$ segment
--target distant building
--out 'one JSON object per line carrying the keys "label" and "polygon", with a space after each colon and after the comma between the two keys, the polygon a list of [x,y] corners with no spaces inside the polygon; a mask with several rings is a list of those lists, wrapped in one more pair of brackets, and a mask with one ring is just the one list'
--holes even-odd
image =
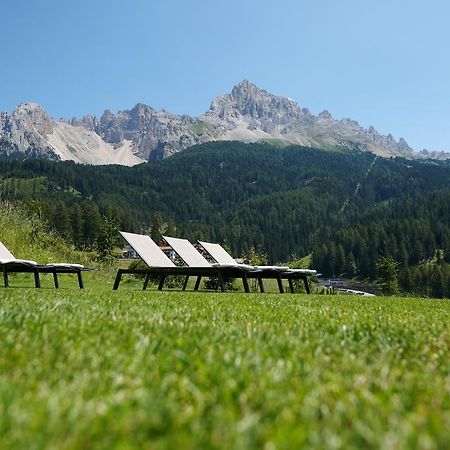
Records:
{"label": "distant building", "polygon": [[[120,256],[121,259],[140,259],[140,257],[137,253],[132,247],[128,245],[121,251]],[[159,248],[174,262],[177,256],[174,250],[169,246],[161,246]]]}
{"label": "distant building", "polygon": [[126,246],[125,249],[122,250],[120,254],[120,258],[123,259],[140,259],[140,257],[139,256],[131,246]]}
{"label": "distant building", "polygon": [[176,261],[177,255],[175,251],[169,246],[159,246],[160,249],[174,262]]}

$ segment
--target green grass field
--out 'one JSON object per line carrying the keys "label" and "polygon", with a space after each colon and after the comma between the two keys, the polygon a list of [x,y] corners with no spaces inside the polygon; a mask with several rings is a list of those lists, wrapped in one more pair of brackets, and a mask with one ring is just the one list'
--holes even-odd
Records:
{"label": "green grass field", "polygon": [[[0,288],[0,449],[183,448],[283,449],[287,448],[450,449],[450,302],[435,300],[265,294],[168,292],[140,291],[138,284],[125,283],[117,293],[110,290],[110,285],[91,275],[85,291],[76,290],[74,281],[61,278],[62,289]],[[17,287],[25,284],[18,278],[12,281]]]}

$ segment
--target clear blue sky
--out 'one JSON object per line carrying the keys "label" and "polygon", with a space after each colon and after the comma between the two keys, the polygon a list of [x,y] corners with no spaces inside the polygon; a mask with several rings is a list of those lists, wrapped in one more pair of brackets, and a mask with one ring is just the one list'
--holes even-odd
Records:
{"label": "clear blue sky", "polygon": [[11,111],[19,102],[32,101],[41,104],[54,118],[79,116],[88,113],[100,114],[107,108],[115,112],[141,102],[176,113],[199,114],[207,110],[212,99],[231,90],[232,86],[244,78],[275,94],[290,97],[316,114],[327,108],[336,118],[351,117],[365,126],[373,125],[384,133],[391,132],[396,138],[403,137],[416,149],[450,150],[450,3],[446,0],[218,0],[13,0],[3,0],[0,10],[1,55],[0,76],[0,110]]}

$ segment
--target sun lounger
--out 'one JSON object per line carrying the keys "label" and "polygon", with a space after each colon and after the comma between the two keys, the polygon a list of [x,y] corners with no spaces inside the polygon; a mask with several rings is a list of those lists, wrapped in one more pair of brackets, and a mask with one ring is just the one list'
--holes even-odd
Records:
{"label": "sun lounger", "polygon": [[[221,251],[226,253],[226,257],[215,259],[217,263],[211,264],[188,240],[163,236],[164,239],[187,265],[201,264],[220,268],[223,270],[242,270],[246,279],[253,278],[257,279],[261,292],[264,292],[264,286],[263,279],[276,279],[281,293],[285,291],[282,284],[282,279],[288,279],[292,292],[293,290],[293,279],[298,278],[304,279],[304,274],[290,269],[283,266],[254,266],[242,264],[238,264],[220,245]],[[200,282],[197,279],[197,284]]]}
{"label": "sun lounger", "polygon": [[84,287],[82,276],[82,271],[91,270],[93,269],[87,268],[80,264],[62,263],[44,264],[46,265],[38,264],[36,261],[30,260],[17,259],[7,248],[1,241],[0,244],[0,268],[3,272],[4,284],[5,288],[9,286],[9,273],[34,273],[35,288],[41,288],[40,277],[40,273],[49,273],[53,274],[55,288],[59,288],[58,274],[66,273],[77,274],[80,289]]}
{"label": "sun lounger", "polygon": [[223,279],[225,277],[242,278],[245,290],[249,291],[246,275],[249,271],[241,268],[233,267],[225,267],[213,266],[206,261],[199,258],[185,261],[182,257],[187,266],[178,266],[171,260],[164,253],[149,236],[125,232],[120,231],[120,234],[140,257],[148,267],[145,269],[118,269],[113,288],[114,290],[118,289],[123,274],[141,274],[145,275],[145,279],[143,289],[145,290],[151,276],[155,276],[159,277],[159,281],[158,290],[162,290],[166,277],[172,275],[182,275],[187,277],[184,284],[183,289],[186,288],[188,277],[193,276],[197,276],[197,282],[193,290],[198,290],[200,281],[202,277],[216,276],[219,280],[222,292],[225,290]]}
{"label": "sun lounger", "polygon": [[[302,280],[304,283],[306,292],[310,294],[310,288],[308,280],[308,276],[313,276],[317,274],[316,270],[304,269],[291,269],[285,266],[252,266],[256,269],[262,270],[264,274],[263,278],[271,278],[277,280],[280,292],[285,292],[281,281],[287,278],[291,292],[294,292],[294,287],[293,280]],[[219,244],[202,241],[198,241],[201,247],[219,264],[233,264],[240,266],[226,250]],[[260,287],[264,290],[262,283],[260,283]]]}
{"label": "sun lounger", "polygon": [[[206,267],[220,270],[223,277],[236,278],[241,278],[242,280],[245,292],[249,292],[248,278],[260,278],[259,275],[262,271],[251,266],[232,264],[212,264],[201,255],[193,245],[186,239],[163,236],[163,238],[188,267]],[[197,289],[199,286],[202,276],[199,275],[195,285]],[[185,283],[187,283],[187,278]]]}

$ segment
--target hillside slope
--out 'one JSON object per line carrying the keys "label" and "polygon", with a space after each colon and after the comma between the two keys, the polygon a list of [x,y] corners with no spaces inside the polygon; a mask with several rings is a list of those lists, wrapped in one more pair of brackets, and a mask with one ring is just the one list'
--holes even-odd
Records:
{"label": "hillside slope", "polygon": [[[119,166],[85,166],[67,162],[37,160],[0,162],[0,195],[11,200],[35,199],[42,214],[55,228],[81,246],[94,240],[101,214],[114,217],[122,229],[139,231],[149,229],[155,212],[160,211],[164,222],[174,219],[180,235],[192,240],[201,239],[227,243],[235,255],[241,255],[251,246],[265,249],[271,261],[286,261],[292,254],[305,255],[332,241],[345,250],[344,259],[351,251],[362,273],[373,274],[373,263],[382,248],[394,255],[414,261],[421,255],[413,256],[418,245],[427,250],[422,257],[450,246],[450,163],[377,158],[368,152],[332,152],[296,146],[281,149],[265,144],[245,144],[234,142],[214,142],[191,148],[165,160],[128,168]],[[370,252],[355,249],[354,245],[370,247]],[[402,227],[392,227],[392,221],[402,223]],[[357,258],[370,255],[370,261]]]}

